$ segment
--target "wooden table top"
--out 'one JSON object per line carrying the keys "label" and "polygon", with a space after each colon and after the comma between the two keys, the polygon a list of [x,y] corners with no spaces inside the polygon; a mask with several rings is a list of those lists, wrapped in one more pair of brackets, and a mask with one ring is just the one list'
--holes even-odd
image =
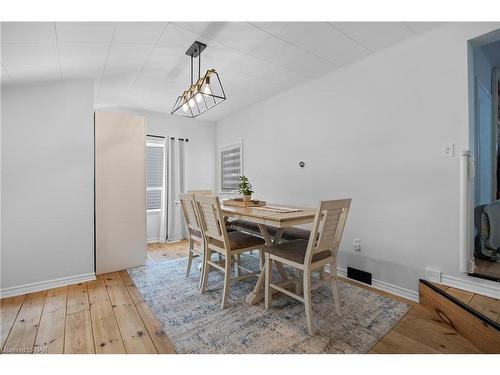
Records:
{"label": "wooden table top", "polygon": [[[264,207],[242,207],[223,205],[221,207],[223,214],[232,218],[237,218],[261,224],[269,225],[280,228],[294,226],[313,222],[316,210],[312,208],[298,207],[286,205],[274,204],[268,204]],[[274,212],[267,209],[268,207],[290,209],[296,209],[300,211],[288,212]]]}

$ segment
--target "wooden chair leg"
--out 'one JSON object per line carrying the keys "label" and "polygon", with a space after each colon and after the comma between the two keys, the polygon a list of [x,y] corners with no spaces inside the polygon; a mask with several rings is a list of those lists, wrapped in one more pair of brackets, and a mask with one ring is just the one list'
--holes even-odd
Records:
{"label": "wooden chair leg", "polygon": [[192,263],[193,255],[194,241],[193,243],[192,239],[189,239],[188,248],[188,260],[186,273],[186,277],[188,277],[190,274],[191,267]]}
{"label": "wooden chair leg", "polygon": [[270,254],[266,252],[265,259],[264,271],[265,273],[265,309],[267,310],[271,307],[272,299],[272,291],[270,285],[272,281],[272,262],[270,258]]}
{"label": "wooden chair leg", "polygon": [[204,252],[203,263],[202,281],[201,288],[201,292],[206,292],[208,287],[208,278],[210,270],[210,264],[208,264],[208,260],[210,260],[212,251],[210,249],[206,248]]}
{"label": "wooden chair leg", "polygon": [[240,258],[240,254],[237,254],[236,256],[235,271],[235,275],[237,278],[240,274],[240,263],[241,259]]}
{"label": "wooden chair leg", "polygon": [[297,279],[296,284],[296,291],[297,295],[301,295],[303,292],[303,274],[302,270],[298,269],[295,270],[295,275]]}
{"label": "wooden chair leg", "polygon": [[200,290],[202,289],[204,277],[205,277],[205,271],[207,268],[205,264],[205,255],[207,251],[207,249],[205,249],[205,244],[202,242],[200,245],[202,253],[201,253],[200,257],[201,261],[200,265],[201,265],[200,271],[200,275],[199,284],[198,286]]}
{"label": "wooden chair leg", "polygon": [[311,274],[310,270],[304,270],[303,281],[303,291],[305,307],[307,325],[310,336],[314,336],[315,331],[312,314],[312,309],[311,286]]}
{"label": "wooden chair leg", "polygon": [[330,264],[331,285],[332,289],[332,293],[334,301],[336,312],[340,317],[341,315],[341,306],[339,294],[338,289],[338,284],[336,276],[337,275],[336,268],[336,262],[334,261],[333,260]]}
{"label": "wooden chair leg", "polygon": [[323,265],[319,271],[319,279],[321,280],[325,280],[325,268]]}
{"label": "wooden chair leg", "polygon": [[224,309],[226,308],[227,297],[229,292],[231,282],[232,270],[231,264],[232,264],[231,260],[231,256],[230,254],[226,254],[225,265],[224,286],[221,308]]}

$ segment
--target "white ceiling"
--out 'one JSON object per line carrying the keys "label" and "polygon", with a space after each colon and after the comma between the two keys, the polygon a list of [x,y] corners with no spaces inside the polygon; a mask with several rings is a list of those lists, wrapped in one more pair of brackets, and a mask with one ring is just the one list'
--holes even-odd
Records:
{"label": "white ceiling", "polygon": [[95,107],[132,107],[169,113],[176,98],[189,84],[189,58],[183,53],[196,39],[209,45],[202,55],[202,71],[212,67],[218,71],[228,98],[226,102],[201,115],[199,119],[218,120],[244,107],[273,95],[280,91],[320,76],[389,46],[436,27],[441,24],[406,22],[393,23],[281,22],[266,23],[216,22],[189,22],[183,23],[149,22],[106,23],[90,22],[3,22],[1,56],[2,84],[8,84],[76,78],[95,79]]}

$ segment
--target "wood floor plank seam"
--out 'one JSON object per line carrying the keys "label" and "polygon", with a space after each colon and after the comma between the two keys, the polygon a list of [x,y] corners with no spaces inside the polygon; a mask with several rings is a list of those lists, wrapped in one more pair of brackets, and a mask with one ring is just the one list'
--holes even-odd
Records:
{"label": "wood floor plank seam", "polygon": [[120,325],[116,316],[115,310],[112,305],[113,305],[113,303],[110,296],[107,284],[104,282],[105,289],[108,296],[109,303],[110,303],[115,321],[118,328],[118,331],[120,335],[120,338],[122,341],[125,352],[128,353],[125,344],[123,337],[122,329],[121,329]]}
{"label": "wood floor plank seam", "polygon": [[96,342],[94,334],[94,330],[92,316],[92,311],[90,303],[90,298],[88,290],[88,285],[86,281],[85,283],[85,287],[87,291],[87,295],[89,308],[90,322],[90,331],[92,336],[92,340],[94,348],[94,354],[96,354],[97,353]]}
{"label": "wood floor plank seam", "polygon": [[37,335],[38,337],[39,328],[41,320],[46,303],[48,295],[48,289],[46,293],[45,292],[45,297],[43,303],[42,310],[40,313],[36,327],[37,327],[37,331],[34,337],[32,345],[32,351],[33,353],[36,341]]}
{"label": "wood floor plank seam", "polygon": [[[12,328],[6,340],[4,348],[9,350],[26,352],[33,353],[34,345],[41,317],[41,312],[43,309],[45,301],[48,291],[41,291],[27,294],[13,324]],[[10,343],[13,338],[13,333],[17,334],[16,329],[20,325],[20,342],[16,343],[17,342]],[[36,331],[33,335],[32,339],[28,342],[23,342],[30,336],[26,337],[26,332],[36,329]],[[38,307],[37,306],[38,298],[43,298],[43,303],[39,312],[37,311]],[[29,299],[29,305],[26,306],[26,311],[23,310],[25,306],[26,298]],[[21,316],[21,313],[26,314],[24,319],[18,320]],[[13,345],[12,347],[8,346],[9,343]]]}
{"label": "wood floor plank seam", "polygon": [[64,322],[65,320],[64,327],[63,345],[63,353],[64,355],[66,344],[66,330],[67,324],[66,319],[67,307],[69,294],[69,286],[66,291],[66,299],[65,308],[65,312],[64,316],[65,316]]}
{"label": "wood floor plank seam", "polygon": [[39,353],[62,354],[64,350],[64,339],[66,322],[65,318],[66,314],[67,296],[68,286],[60,287],[49,289],[45,300],[45,304],[42,311],[40,323],[35,341],[35,349],[37,349]]}
{"label": "wood floor plank seam", "polygon": [[44,302],[41,313],[40,314],[40,318],[38,323],[37,332],[34,339],[33,345],[33,349],[34,351],[35,344],[37,341],[38,336],[39,332],[39,329],[42,317],[45,310],[45,308],[46,304],[50,289],[48,289],[46,294],[45,297]]}
{"label": "wood floor plank seam", "polygon": [[142,316],[137,308],[136,304],[130,293],[127,287],[126,286],[124,281],[119,272],[118,271],[118,276],[125,288],[125,289],[131,300],[135,309],[145,328],[147,333],[151,340],[156,350],[158,354],[159,352],[158,348],[155,342],[151,336],[151,333],[150,333],[147,325]]}
{"label": "wood floor plank seam", "polygon": [[11,333],[15,323],[18,317],[25,299],[26,295],[23,295],[18,307],[17,310],[15,317],[9,329],[9,333],[5,336],[5,340],[2,344],[2,345],[0,349],[0,353],[2,353],[6,344]]}
{"label": "wood floor plank seam", "polygon": [[[66,308],[65,329],[65,334],[64,353],[66,353],[66,342],[67,336],[66,329],[68,325],[68,317],[84,313],[88,310],[87,309],[71,312],[68,313],[68,304],[70,303],[69,299],[70,295],[69,296],[70,289],[68,286],[68,292]],[[90,313],[90,301],[86,282],[85,282],[81,284],[85,285],[84,286],[86,291],[86,295],[89,308],[88,309],[89,318],[90,330],[90,334],[92,342],[92,345],[94,349],[94,354],[95,352],[95,341],[93,333],[92,323]]]}
{"label": "wood floor plank seam", "polygon": [[[126,287],[123,283],[118,272],[113,272],[108,274],[104,278],[107,286],[110,299],[115,310],[115,315],[120,327],[127,353],[150,353],[156,351],[156,347],[146,328],[138,311]],[[140,346],[135,345],[140,344]]]}
{"label": "wood floor plank seam", "polygon": [[[87,282],[81,282],[83,283],[73,284],[68,287],[68,297],[67,307],[66,311],[70,314],[77,313],[84,310],[89,310],[90,306],[90,301],[88,297]],[[86,299],[87,303],[80,301],[78,301],[82,298],[82,294],[86,294],[86,298],[82,299],[85,301]],[[83,291],[78,289],[82,289],[83,287]],[[78,302],[80,302],[80,307],[78,303]],[[74,292],[76,288],[76,293]]]}

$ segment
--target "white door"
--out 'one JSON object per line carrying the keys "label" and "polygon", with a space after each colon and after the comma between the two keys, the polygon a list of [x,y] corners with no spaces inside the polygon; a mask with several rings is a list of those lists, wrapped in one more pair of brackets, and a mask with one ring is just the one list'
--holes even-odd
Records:
{"label": "white door", "polygon": [[95,112],[95,123],[96,213],[96,273],[100,274],[129,268],[144,265],[146,256],[146,165],[145,161],[146,147],[146,118],[123,113],[103,112]]}

